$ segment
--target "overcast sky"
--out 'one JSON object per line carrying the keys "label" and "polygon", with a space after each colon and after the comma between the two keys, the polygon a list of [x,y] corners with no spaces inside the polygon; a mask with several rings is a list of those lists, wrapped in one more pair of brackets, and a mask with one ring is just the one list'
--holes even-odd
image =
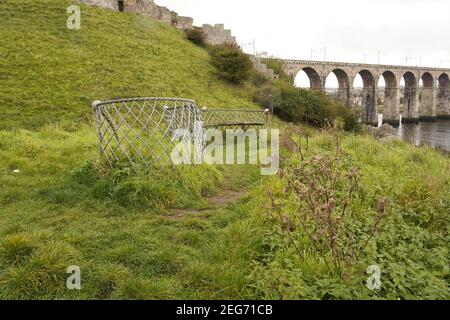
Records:
{"label": "overcast sky", "polygon": [[[422,55],[422,65],[433,67],[450,67],[450,0],[302,0],[178,0],[156,0],[157,4],[165,6],[179,13],[194,18],[194,25],[222,23],[234,33],[240,43],[247,43],[255,39],[257,52],[267,52],[272,55],[282,58],[311,59],[311,49],[327,48],[326,59],[330,61],[355,62],[363,62],[366,53],[366,63],[377,63],[378,57],[377,52],[381,51],[381,63],[405,65],[407,55],[409,65],[419,65]],[[312,57],[316,60],[324,60],[323,52],[317,50]],[[249,53],[253,52],[252,45],[243,48]]]}

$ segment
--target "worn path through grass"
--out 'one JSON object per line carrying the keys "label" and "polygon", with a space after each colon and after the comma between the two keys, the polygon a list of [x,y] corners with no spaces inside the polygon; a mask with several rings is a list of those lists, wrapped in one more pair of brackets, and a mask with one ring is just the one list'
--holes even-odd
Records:
{"label": "worn path through grass", "polygon": [[228,206],[237,202],[246,195],[248,190],[258,179],[259,169],[256,167],[234,165],[236,166],[223,166],[223,180],[219,191],[215,194],[207,198],[206,205],[188,209],[174,209],[169,211],[171,215],[167,216],[170,219],[180,219],[186,217],[193,217],[205,219],[212,215],[219,210],[226,209]]}

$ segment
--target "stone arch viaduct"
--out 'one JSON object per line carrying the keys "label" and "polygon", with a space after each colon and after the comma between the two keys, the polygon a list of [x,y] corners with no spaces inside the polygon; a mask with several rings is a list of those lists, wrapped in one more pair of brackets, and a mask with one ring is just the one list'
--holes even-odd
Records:
{"label": "stone arch viaduct", "polygon": [[404,104],[403,121],[432,120],[438,118],[450,118],[450,69],[366,64],[296,60],[282,60],[285,72],[294,77],[302,70],[306,73],[310,81],[311,90],[325,90],[325,83],[328,76],[334,72],[339,84],[338,99],[350,104],[353,98],[353,86],[354,80],[359,73],[363,81],[362,98],[362,120],[367,123],[377,123],[377,115],[378,81],[383,77],[386,83],[384,91],[384,104],[383,111],[385,122],[398,124],[400,116],[400,100],[402,93],[400,82],[404,78]]}

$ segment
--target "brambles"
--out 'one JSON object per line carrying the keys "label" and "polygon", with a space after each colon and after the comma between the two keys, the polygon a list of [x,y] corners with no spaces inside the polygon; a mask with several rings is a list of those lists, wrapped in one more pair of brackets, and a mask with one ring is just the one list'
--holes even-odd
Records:
{"label": "brambles", "polygon": [[[297,231],[306,236],[316,252],[320,254],[332,273],[335,269],[342,273],[343,267],[347,268],[356,263],[360,255],[380,228],[381,221],[386,217],[387,199],[382,197],[378,203],[378,211],[367,239],[364,241],[347,230],[347,226],[351,223],[350,206],[361,179],[360,170],[346,158],[340,143],[339,131],[329,130],[329,134],[333,137],[335,145],[334,153],[329,153],[306,155],[309,138],[306,138],[306,153],[301,143],[302,137],[297,141],[292,138],[293,131],[291,127],[282,138],[282,145],[299,157],[299,163],[289,163],[279,176],[287,183],[283,191],[289,199],[284,203],[280,203],[276,198],[273,192],[269,191],[267,195],[270,201],[267,213],[272,218],[277,217],[281,227],[299,256],[303,256],[302,250],[298,246],[294,235]],[[334,268],[328,264],[330,259]],[[285,207],[291,208],[287,211]]]}

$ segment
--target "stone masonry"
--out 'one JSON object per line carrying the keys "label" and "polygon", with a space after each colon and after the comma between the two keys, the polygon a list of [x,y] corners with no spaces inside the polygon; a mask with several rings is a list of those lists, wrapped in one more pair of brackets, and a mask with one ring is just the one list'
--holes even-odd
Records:
{"label": "stone masonry", "polygon": [[205,33],[207,37],[207,42],[210,44],[215,45],[227,43],[237,44],[236,37],[232,36],[231,30],[225,29],[223,24],[217,24],[213,26],[208,24],[203,24],[202,28]]}
{"label": "stone masonry", "polygon": [[176,12],[172,11],[165,7],[159,6],[152,0],[77,0],[79,2],[116,11],[133,12],[139,13],[149,17],[153,18],[180,29],[190,29],[193,25],[193,18],[180,16]]}
{"label": "stone masonry", "polygon": [[[109,9],[116,11],[134,12],[142,14],[183,30],[193,28],[193,18],[180,16],[176,12],[172,11],[165,7],[159,6],[152,0],[78,0],[78,2]],[[206,35],[208,43],[214,45],[228,43],[232,43],[237,45],[236,37],[232,36],[231,30],[225,29],[224,24],[217,24],[213,26],[205,23],[202,28]]]}
{"label": "stone masonry", "polygon": [[249,56],[254,66],[257,71],[268,79],[274,80],[279,78],[279,75],[275,74],[275,72],[271,69],[267,67],[267,65],[262,62],[261,61],[259,58],[252,55]]}
{"label": "stone masonry", "polygon": [[[236,37],[232,36],[231,30],[225,29],[223,24],[217,24],[213,26],[208,24],[203,24],[202,28],[205,33],[207,37],[206,41],[210,44],[215,45],[227,43],[238,45]],[[278,75],[275,74],[273,70],[268,68],[267,65],[261,62],[260,59],[250,54],[250,58],[256,70],[261,74],[268,79],[277,79]]]}
{"label": "stone masonry", "polygon": [[[316,61],[294,60],[282,60],[284,64],[284,69],[286,73],[294,77],[302,70],[306,73],[310,81],[311,89],[318,90],[325,90],[325,83],[329,73],[335,73],[339,84],[338,95],[339,99],[350,104],[352,100],[354,78],[359,74],[363,80],[362,109],[362,120],[367,123],[377,123],[377,118],[376,110],[378,93],[378,82],[380,78],[384,78],[386,84],[384,89],[385,95],[383,112],[386,122],[397,124],[400,116],[399,110],[401,93],[401,79],[403,78],[405,82],[403,97],[405,110],[403,116],[403,121],[417,121],[421,119],[450,118],[450,69],[368,64]],[[419,85],[422,79],[423,86]]]}

